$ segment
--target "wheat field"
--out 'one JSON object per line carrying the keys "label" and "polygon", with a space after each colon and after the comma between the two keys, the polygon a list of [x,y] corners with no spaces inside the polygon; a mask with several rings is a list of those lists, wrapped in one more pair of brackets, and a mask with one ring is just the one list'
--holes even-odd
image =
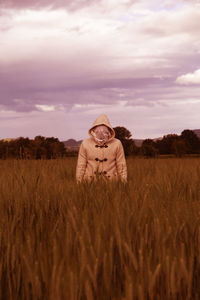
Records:
{"label": "wheat field", "polygon": [[200,299],[200,159],[139,159],[129,158],[127,162],[129,179],[127,185],[102,181],[77,185],[75,181],[76,157],[67,159],[32,161],[0,160],[0,299],[17,300],[21,299],[44,300],[144,300],[175,300]]}

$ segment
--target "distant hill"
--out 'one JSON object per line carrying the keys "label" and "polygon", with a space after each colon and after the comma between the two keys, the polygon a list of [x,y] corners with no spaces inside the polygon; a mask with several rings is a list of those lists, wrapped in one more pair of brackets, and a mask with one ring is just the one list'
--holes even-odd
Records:
{"label": "distant hill", "polygon": [[145,139],[133,139],[135,144],[137,147],[141,147],[144,140]]}
{"label": "distant hill", "polygon": [[[64,144],[66,148],[71,149],[75,149],[79,148],[80,144],[81,146],[82,140],[77,141],[74,139],[69,139],[65,141],[62,141]],[[135,144],[137,147],[141,147],[144,140],[145,139],[133,139],[135,143]],[[16,140],[16,138],[6,138],[1,141],[9,142],[13,140]],[[198,137],[200,138],[200,129],[196,129],[194,130],[193,130]],[[155,141],[160,140],[163,138],[161,137],[157,138],[152,139]]]}
{"label": "distant hill", "polygon": [[19,139],[17,138],[6,138],[1,141],[5,142],[9,142]]}
{"label": "distant hill", "polygon": [[82,141],[83,140],[77,141],[73,139],[68,139],[67,141],[63,141],[64,145],[67,147],[76,147],[80,146],[80,145]]}
{"label": "distant hill", "polygon": [[200,138],[200,129],[196,129],[192,131],[196,133],[195,134]]}
{"label": "distant hill", "polygon": [[[77,141],[73,139],[69,139],[65,141],[62,142],[64,143],[66,148],[78,148],[80,145],[82,141],[82,140]],[[137,147],[141,147],[143,142],[146,139],[133,139],[135,143],[135,144]],[[194,130],[193,130],[198,137],[200,138],[200,129],[196,129]],[[154,141],[160,140],[164,137],[153,138]]]}
{"label": "distant hill", "polygon": [[[77,141],[73,139],[68,139],[70,140],[63,141],[63,142],[65,146],[66,147],[68,148],[79,147],[82,141],[82,140]],[[138,148],[139,147],[142,145],[143,139],[134,139],[135,144]]]}

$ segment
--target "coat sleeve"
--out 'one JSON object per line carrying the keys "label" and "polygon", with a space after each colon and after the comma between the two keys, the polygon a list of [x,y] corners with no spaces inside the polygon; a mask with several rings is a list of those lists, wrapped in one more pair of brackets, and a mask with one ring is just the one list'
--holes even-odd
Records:
{"label": "coat sleeve", "polygon": [[127,182],[127,168],[125,156],[123,147],[121,142],[120,141],[118,148],[116,156],[116,162],[117,170],[118,174],[123,182]]}
{"label": "coat sleeve", "polygon": [[81,182],[85,173],[86,169],[87,161],[87,156],[86,151],[84,147],[83,142],[80,147],[78,157],[76,169],[76,180],[77,182]]}

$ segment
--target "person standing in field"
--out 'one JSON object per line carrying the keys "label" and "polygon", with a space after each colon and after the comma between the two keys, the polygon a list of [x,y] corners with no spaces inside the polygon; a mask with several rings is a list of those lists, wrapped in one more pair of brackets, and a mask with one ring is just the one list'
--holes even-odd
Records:
{"label": "person standing in field", "polygon": [[121,141],[115,138],[115,132],[110,123],[106,115],[102,114],[97,118],[92,126],[89,131],[90,138],[84,140],[81,145],[79,151],[77,164],[76,169],[76,179],[78,183],[85,180],[90,180],[99,178],[110,179],[119,179],[123,182],[127,182],[127,169],[124,151]]}

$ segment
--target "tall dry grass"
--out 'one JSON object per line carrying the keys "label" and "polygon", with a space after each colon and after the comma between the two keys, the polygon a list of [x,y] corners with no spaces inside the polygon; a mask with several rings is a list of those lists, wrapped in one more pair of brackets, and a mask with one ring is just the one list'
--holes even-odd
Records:
{"label": "tall dry grass", "polygon": [[43,161],[0,161],[0,299],[16,300],[20,299],[65,300],[115,300],[176,299],[181,300],[200,299],[200,159],[128,159],[129,180],[127,185],[101,182],[96,183],[75,185],[75,170],[76,158],[63,160]]}

